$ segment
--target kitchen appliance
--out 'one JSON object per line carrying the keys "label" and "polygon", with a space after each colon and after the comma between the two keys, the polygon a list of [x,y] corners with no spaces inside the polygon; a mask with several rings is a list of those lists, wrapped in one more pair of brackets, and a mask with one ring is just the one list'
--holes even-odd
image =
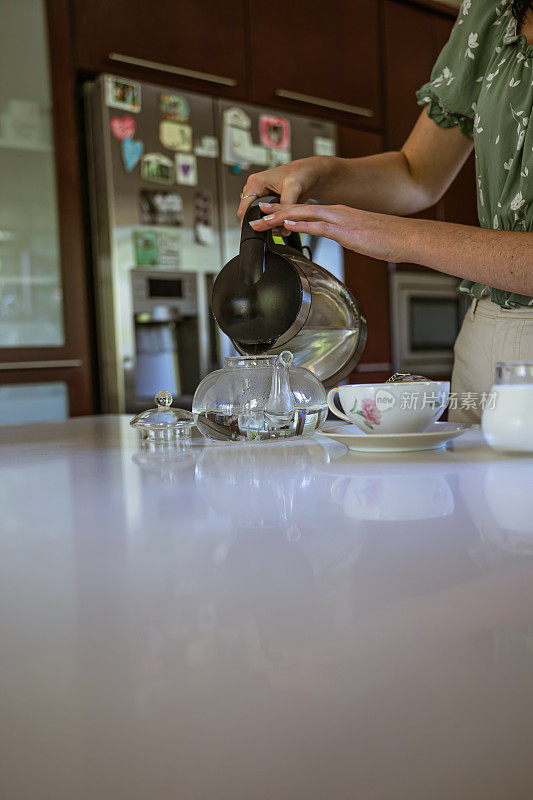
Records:
{"label": "kitchen appliance", "polygon": [[134,269],[131,273],[135,332],[135,371],[125,368],[127,387],[133,380],[135,401],[141,402],[152,395],[152,386],[157,385],[167,387],[169,391],[179,396],[187,396],[193,393],[200,378],[199,370],[198,313],[196,275],[191,273]]}
{"label": "kitchen appliance", "polygon": [[470,300],[467,296],[458,293],[459,279],[435,273],[431,274],[415,270],[405,271],[393,270],[390,276],[391,322],[394,370],[400,372],[419,372],[425,375],[446,376],[450,374],[453,366],[453,347]]}
{"label": "kitchen appliance", "polygon": [[366,318],[356,299],[343,284],[328,271],[309,260],[303,253],[298,234],[291,234],[284,244],[276,244],[270,231],[262,232],[254,230],[249,223],[262,217],[259,201],[279,202],[279,196],[257,198],[248,208],[242,226],[239,254],[230,260],[216,278],[212,296],[212,309],[219,326],[241,354],[273,354],[289,347],[294,356],[295,364],[312,370],[320,381],[331,384],[339,381],[353,370],[361,358],[366,342],[367,331]]}
{"label": "kitchen appliance", "polygon": [[[229,100],[218,100],[216,113],[218,128],[221,133],[220,188],[220,216],[223,233],[221,265],[225,264],[239,251],[241,231],[240,221],[235,214],[239,198],[249,173],[263,170],[289,161],[316,155],[335,155],[337,146],[337,126],[333,123],[323,119],[271,110],[249,104],[236,104]],[[303,234],[301,238],[303,247],[310,247],[313,261],[324,267],[342,282],[344,281],[344,263],[342,246],[330,239]],[[268,142],[270,146],[255,143]]]}
{"label": "kitchen appliance", "polygon": [[[146,400],[163,387],[173,391],[178,405],[190,405],[197,381],[220,363],[221,342],[216,337],[209,305],[210,286],[222,263],[217,195],[218,191],[217,161],[213,154],[216,142],[215,111],[212,98],[105,75],[85,86],[89,169],[100,379],[104,412],[134,412],[146,407]],[[195,155],[194,149],[205,147],[206,156]],[[175,295],[181,285],[182,297]],[[168,383],[160,377],[168,375]]]}
{"label": "kitchen appliance", "polygon": [[[177,405],[191,407],[193,382],[184,379],[185,372],[199,380],[236,352],[228,338],[216,328],[209,305],[214,278],[224,263],[239,250],[240,227],[236,212],[240,194],[249,173],[291,160],[317,154],[336,154],[336,126],[326,121],[208,97],[110,75],[103,75],[85,86],[91,219],[96,296],[97,330],[102,409],[108,412],[133,412],[146,407],[146,399],[163,387],[174,390]],[[144,275],[146,270],[176,276],[181,272],[196,276],[197,317],[181,315],[180,320],[161,317],[161,306],[169,307],[168,298],[152,304],[160,318],[146,321],[134,309],[132,272]],[[343,279],[342,247],[329,240],[303,241],[314,246],[313,259]],[[187,366],[180,355],[176,327],[178,323],[190,344]],[[169,378],[168,387],[159,378],[156,361]],[[176,355],[181,375],[171,378]]]}

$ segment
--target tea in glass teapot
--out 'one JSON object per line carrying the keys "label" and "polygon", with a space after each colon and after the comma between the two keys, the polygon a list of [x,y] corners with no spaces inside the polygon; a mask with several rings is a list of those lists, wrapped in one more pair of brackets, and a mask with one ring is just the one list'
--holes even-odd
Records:
{"label": "tea in glass teapot", "polygon": [[197,428],[206,438],[230,442],[280,439],[311,434],[323,425],[327,417],[328,409],[324,387],[310,370],[293,366],[293,354],[283,350],[279,355],[261,355],[226,357],[224,367],[207,375],[200,383],[194,395],[192,408]]}

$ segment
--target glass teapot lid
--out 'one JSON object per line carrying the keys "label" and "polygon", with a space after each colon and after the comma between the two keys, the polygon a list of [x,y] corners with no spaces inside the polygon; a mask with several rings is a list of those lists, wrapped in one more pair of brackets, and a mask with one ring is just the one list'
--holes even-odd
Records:
{"label": "glass teapot lid", "polygon": [[154,397],[156,408],[149,409],[138,414],[131,420],[130,425],[138,430],[141,440],[156,440],[165,441],[179,439],[191,439],[191,429],[194,424],[194,417],[192,413],[184,409],[172,407],[173,397],[169,391],[161,390]]}

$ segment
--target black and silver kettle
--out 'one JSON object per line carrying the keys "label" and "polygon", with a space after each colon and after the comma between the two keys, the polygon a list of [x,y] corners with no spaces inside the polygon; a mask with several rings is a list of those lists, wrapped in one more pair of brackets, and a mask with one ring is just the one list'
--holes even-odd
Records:
{"label": "black and silver kettle", "polygon": [[366,344],[367,328],[365,315],[352,293],[333,275],[307,258],[302,251],[299,234],[291,233],[284,244],[275,244],[271,231],[255,231],[248,223],[263,216],[258,202],[279,202],[279,196],[257,198],[249,207],[243,221],[239,254],[227,263],[218,275],[214,284],[212,298],[213,313],[221,329],[231,340],[238,352],[243,355],[274,354],[290,348],[296,365],[308,368],[324,383],[333,384],[347,376],[359,362]]}

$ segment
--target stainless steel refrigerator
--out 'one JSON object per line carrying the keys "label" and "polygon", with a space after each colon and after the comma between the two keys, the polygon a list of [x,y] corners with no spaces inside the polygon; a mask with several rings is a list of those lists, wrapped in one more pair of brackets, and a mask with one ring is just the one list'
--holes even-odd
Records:
{"label": "stainless steel refrigerator", "polygon": [[[210,309],[209,297],[216,272],[238,251],[240,226],[236,214],[240,193],[249,173],[297,158],[318,154],[335,154],[337,129],[332,123],[210,97],[103,74],[85,87],[92,238],[96,289],[98,347],[103,410],[109,412],[132,412],[147,406],[158,389],[168,389],[176,396],[176,404],[188,406],[199,379],[220,364],[224,355],[233,353],[230,343],[216,327]],[[343,279],[342,248],[326,239],[311,242],[313,258]]]}

